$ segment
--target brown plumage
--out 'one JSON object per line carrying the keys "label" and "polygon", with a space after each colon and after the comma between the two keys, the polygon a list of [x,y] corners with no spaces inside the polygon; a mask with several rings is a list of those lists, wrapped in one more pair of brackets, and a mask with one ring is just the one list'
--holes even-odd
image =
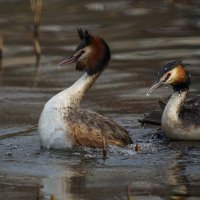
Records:
{"label": "brown plumage", "polygon": [[104,137],[106,142],[106,145],[115,145],[123,147],[124,146],[128,144],[133,144],[132,140],[125,129],[116,123],[111,119],[107,117],[91,111],[87,111],[80,108],[76,108],[76,109],[73,108],[68,116],[68,119],[67,119],[69,127],[68,130],[70,135],[74,142],[74,146],[85,146],[95,148],[102,148],[103,146],[102,138]]}
{"label": "brown plumage", "polygon": [[76,49],[77,52],[83,52],[83,54],[87,54],[88,55],[83,58],[85,59],[81,59],[77,60],[76,67],[77,70],[81,71],[85,71],[90,75],[92,75],[99,72],[102,72],[107,65],[109,61],[111,56],[109,47],[105,41],[100,37],[91,35],[88,31],[84,31],[80,29],[78,29],[78,33],[81,40],[81,41],[77,48]]}
{"label": "brown plumage", "polygon": [[53,97],[47,102],[40,117],[39,126],[40,140],[43,147],[52,148],[67,148],[75,146],[85,146],[95,148],[100,148],[104,147],[103,142],[105,140],[106,145],[115,145],[123,147],[123,146],[134,143],[133,142],[127,131],[111,119],[94,112],[84,110],[80,108],[80,103],[85,94],[91,87],[104,70],[108,63],[111,55],[109,47],[105,41],[98,36],[92,36],[89,32],[78,29],[78,34],[81,40],[72,56],[65,58],[59,65],[69,64],[76,62],[76,69],[83,71],[85,71],[85,74],[71,86]]}
{"label": "brown plumage", "polygon": [[[175,75],[174,76],[170,81],[171,84],[173,85],[177,85],[181,84],[186,81],[187,77],[187,75],[186,77],[187,72],[184,66],[180,64],[178,65],[177,66],[177,67],[173,69]],[[169,74],[171,74],[170,71]]]}

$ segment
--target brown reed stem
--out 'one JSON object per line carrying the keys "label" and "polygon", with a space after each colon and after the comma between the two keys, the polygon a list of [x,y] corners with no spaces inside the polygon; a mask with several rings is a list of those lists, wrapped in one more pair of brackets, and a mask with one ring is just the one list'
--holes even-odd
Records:
{"label": "brown reed stem", "polygon": [[135,151],[137,152],[141,151],[141,146],[138,144],[136,144],[135,147]]}
{"label": "brown reed stem", "polygon": [[102,136],[102,140],[103,148],[102,152],[103,154],[103,158],[104,160],[107,156],[106,145],[106,141],[104,136]]}
{"label": "brown reed stem", "polygon": [[50,200],[56,200],[56,196],[55,195],[51,195]]}
{"label": "brown reed stem", "polygon": [[0,33],[0,59],[2,59],[3,49],[3,35],[1,31]]}
{"label": "brown reed stem", "polygon": [[134,200],[132,196],[131,195],[131,190],[130,185],[127,185],[126,190],[127,196],[127,200]]}
{"label": "brown reed stem", "polygon": [[37,185],[37,193],[36,200],[40,200],[40,191],[41,187],[39,183]]}
{"label": "brown reed stem", "polygon": [[36,65],[38,68],[39,64],[41,55],[42,52],[41,49],[39,33],[40,19],[41,10],[42,6],[42,1],[40,0],[31,0],[31,7],[33,14],[33,36],[34,50],[36,57]]}
{"label": "brown reed stem", "polygon": [[2,65],[3,51],[3,35],[1,31],[0,34],[0,71],[1,71],[0,75],[1,81],[3,76],[3,70],[2,72],[3,68]]}

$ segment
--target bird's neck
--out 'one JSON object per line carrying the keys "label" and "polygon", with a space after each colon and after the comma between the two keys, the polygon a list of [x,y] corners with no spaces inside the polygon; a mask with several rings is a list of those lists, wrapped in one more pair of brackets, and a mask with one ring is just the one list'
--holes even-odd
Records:
{"label": "bird's neck", "polygon": [[188,90],[184,90],[186,91],[181,91],[180,93],[177,91],[174,92],[168,102],[164,110],[162,118],[162,123],[166,123],[166,121],[176,123],[180,123],[179,114],[182,107],[185,101],[187,96]]}
{"label": "bird's neck", "polygon": [[62,92],[66,96],[67,100],[70,105],[71,106],[75,106],[79,105],[86,92],[88,91],[97,79],[100,76],[101,72],[98,73],[93,75],[89,75],[86,73],[71,86]]}

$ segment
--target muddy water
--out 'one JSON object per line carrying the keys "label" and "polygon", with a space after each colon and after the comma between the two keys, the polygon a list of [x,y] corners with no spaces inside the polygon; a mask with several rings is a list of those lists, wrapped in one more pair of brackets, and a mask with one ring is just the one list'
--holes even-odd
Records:
{"label": "muddy water", "polygon": [[[40,33],[43,53],[40,68],[35,70],[35,60],[32,47],[31,30],[32,15],[28,1],[0,0],[0,27],[4,37],[4,48],[0,84],[0,199],[36,199],[38,195],[38,189],[40,184],[40,196],[45,199],[50,199],[50,195],[55,194],[57,199],[100,199],[127,199],[126,187],[129,186],[134,199],[153,199],[183,199],[192,200],[200,199],[200,143],[184,142],[170,142],[157,132],[157,127],[142,128],[138,122],[144,113],[160,108],[157,103],[157,98],[168,96],[172,92],[171,88],[162,88],[149,97],[145,96],[147,91],[155,79],[158,70],[165,62],[177,59],[183,59],[192,66],[188,67],[192,76],[191,95],[199,95],[200,87],[199,83],[200,71],[199,67],[200,61],[200,8],[197,1],[188,1],[189,4],[173,4],[169,1],[115,1],[77,1],[51,0],[43,2]],[[107,159],[103,159],[101,150],[81,149],[62,151],[45,151],[40,148],[37,130],[37,124],[43,105],[47,100],[58,92],[69,86],[83,74],[75,71],[73,65],[59,69],[55,66],[62,58],[72,53],[78,41],[76,33],[77,27],[87,28],[93,32],[102,36],[109,43],[112,53],[112,60],[109,66],[86,96],[82,106],[94,110],[111,117],[128,129],[135,142],[140,144],[142,150],[136,153],[133,146],[122,149],[113,147],[108,149]]]}

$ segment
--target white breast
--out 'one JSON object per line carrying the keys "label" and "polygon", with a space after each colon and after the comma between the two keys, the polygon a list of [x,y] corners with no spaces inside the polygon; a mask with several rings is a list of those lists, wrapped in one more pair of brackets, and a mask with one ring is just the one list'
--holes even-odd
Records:
{"label": "white breast", "polygon": [[176,140],[200,140],[200,128],[198,128],[193,125],[190,126],[190,125],[185,126],[181,123],[177,123],[176,121],[173,121],[173,118],[170,118],[170,119],[165,116],[163,117],[162,118],[162,129],[169,138]]}
{"label": "white breast", "polygon": [[73,85],[59,93],[53,97],[45,104],[44,108],[40,117],[38,130],[41,143],[42,146],[46,148],[52,148],[56,149],[71,148],[73,145],[73,138],[71,138],[68,132],[68,123],[67,119],[69,119],[69,108],[75,107],[73,108],[79,107],[80,102],[86,92],[91,86],[98,77],[100,73],[91,76],[86,73],[79,79]]}
{"label": "white breast", "polygon": [[191,122],[191,125],[189,124],[184,123],[179,117],[179,114],[180,108],[185,100],[186,99],[187,91],[185,91],[180,94],[177,92],[174,93],[168,102],[165,108],[163,113],[162,118],[161,125],[162,123],[162,129],[169,138],[177,140],[200,140],[200,127],[194,126]]}
{"label": "white breast", "polygon": [[55,96],[46,103],[40,117],[38,130],[41,143],[42,146],[46,148],[52,148],[56,149],[71,148],[72,146],[72,141],[68,134],[68,129],[67,120],[65,120],[65,116],[67,116],[68,108],[67,110],[68,107],[63,105],[68,105],[67,99],[61,94],[63,93],[59,93],[59,94]]}

